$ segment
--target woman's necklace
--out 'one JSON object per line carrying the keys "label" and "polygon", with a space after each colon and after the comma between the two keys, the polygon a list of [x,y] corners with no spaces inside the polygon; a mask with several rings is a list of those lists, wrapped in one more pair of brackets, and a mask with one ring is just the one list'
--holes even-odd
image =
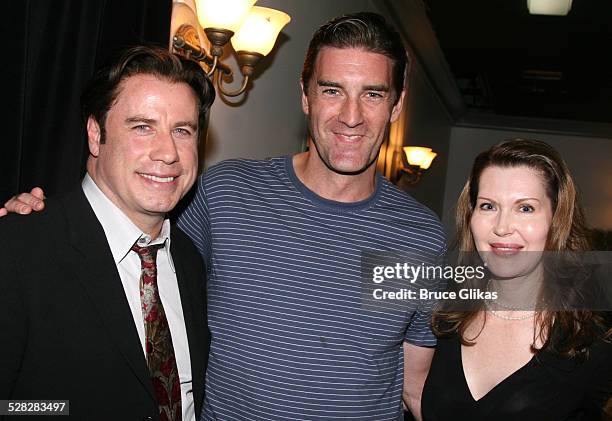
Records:
{"label": "woman's necklace", "polygon": [[[488,300],[484,300],[485,306],[490,313],[494,316],[500,319],[516,321],[521,320],[525,320],[535,316],[535,310],[526,315],[518,316],[508,316],[503,314],[497,310],[493,310],[491,306],[488,302]],[[515,307],[509,306],[500,302],[495,303],[500,307],[510,311],[515,311],[520,310]],[[489,287],[492,279],[489,279],[486,286],[486,291],[489,291]]]}
{"label": "woman's necklace", "polygon": [[494,316],[500,319],[507,320],[516,321],[521,320],[525,320],[529,318],[534,317],[535,313],[536,312],[530,312],[529,314],[520,316],[509,316],[502,314],[498,311],[491,309],[485,300],[485,306],[490,313]]}

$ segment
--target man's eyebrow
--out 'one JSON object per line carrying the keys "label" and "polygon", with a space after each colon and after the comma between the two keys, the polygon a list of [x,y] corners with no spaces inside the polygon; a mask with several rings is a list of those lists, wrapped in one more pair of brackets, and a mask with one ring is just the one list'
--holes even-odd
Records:
{"label": "man's eyebrow", "polygon": [[152,124],[156,122],[156,120],[155,119],[147,118],[143,116],[135,116],[133,117],[129,117],[125,119],[125,123],[141,123]]}
{"label": "man's eyebrow", "polygon": [[[129,124],[136,123],[155,124],[157,120],[149,118],[142,116],[136,116],[132,117],[125,118],[125,123]],[[198,123],[191,121],[177,121],[172,127],[178,127],[185,126],[189,127],[194,130],[198,130]]]}
{"label": "man's eyebrow", "polygon": [[317,80],[317,84],[318,86],[333,87],[341,88],[342,86],[341,84],[336,82],[325,80]]}
{"label": "man's eyebrow", "polygon": [[[362,90],[365,91],[389,92],[389,86],[382,84],[378,84],[374,85],[367,85],[363,86]],[[340,83],[326,80],[318,80],[317,83],[318,86],[327,87],[331,87],[340,88],[344,87]]]}
{"label": "man's eyebrow", "polygon": [[198,129],[198,124],[192,121],[179,121],[174,124],[174,127],[180,127],[185,126],[189,127],[194,130],[194,131]]}
{"label": "man's eyebrow", "polygon": [[388,92],[389,92],[389,86],[383,84],[379,84],[377,85],[367,85],[363,87],[363,90],[371,91]]}

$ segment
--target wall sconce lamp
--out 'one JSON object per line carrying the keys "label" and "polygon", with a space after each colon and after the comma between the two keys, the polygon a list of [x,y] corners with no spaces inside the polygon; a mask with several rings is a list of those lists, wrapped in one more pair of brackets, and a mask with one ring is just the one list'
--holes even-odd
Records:
{"label": "wall sconce lamp", "polygon": [[527,0],[527,6],[530,14],[539,15],[547,15],[564,16],[568,14],[571,9],[572,4],[572,0]]}
{"label": "wall sconce lamp", "polygon": [[[292,19],[286,13],[273,9],[254,6],[257,0],[196,0],[196,4],[198,20],[211,45],[209,53],[202,48],[199,40],[197,28],[189,24],[183,24],[178,28],[173,37],[173,47],[180,53],[204,63],[208,76],[213,78],[216,71],[216,84],[219,92],[225,96],[232,97],[238,96],[245,91],[249,80],[258,61],[272,50],[279,32]],[[230,67],[221,61],[224,47],[230,39],[233,47],[237,54],[237,59],[243,78],[240,88],[233,91],[226,91],[223,86],[223,80],[222,73],[228,76],[233,75]]]}
{"label": "wall sconce lamp", "polygon": [[437,153],[433,152],[431,148],[415,146],[402,147],[406,155],[406,159],[409,165],[401,168],[402,172],[408,175],[407,182],[410,184],[417,184],[423,172],[429,168],[434,159],[437,155]]}

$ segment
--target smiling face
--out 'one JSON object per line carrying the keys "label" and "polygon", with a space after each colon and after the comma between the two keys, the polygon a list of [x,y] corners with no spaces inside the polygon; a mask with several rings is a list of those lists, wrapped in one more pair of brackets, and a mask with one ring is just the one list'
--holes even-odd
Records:
{"label": "smiling face", "polygon": [[324,47],[318,54],[311,79],[308,84],[308,92],[302,94],[302,105],[304,113],[308,116],[310,134],[314,143],[319,160],[331,171],[342,174],[353,174],[363,172],[375,161],[389,124],[399,118],[405,92],[395,93],[392,87],[392,60],[383,55],[355,48],[344,48]]}
{"label": "smiling face", "polygon": [[537,171],[526,166],[508,167],[490,166],[483,170],[479,181],[477,201],[471,219],[470,226],[476,248],[481,256],[487,263],[492,273],[500,277],[514,277],[528,274],[537,266],[542,252],[545,248],[552,219],[552,203],[546,192],[542,175]]}
{"label": "smiling face", "polygon": [[174,83],[151,75],[141,74],[129,77],[121,82],[118,96],[109,111],[105,123],[105,143],[100,143],[100,126],[91,116],[88,120],[87,126],[90,155],[88,163],[88,172],[97,185],[112,202],[116,205],[138,226],[146,232],[146,227],[162,223],[165,213],[172,209],[194,183],[197,173],[198,110],[196,96],[186,83]]}

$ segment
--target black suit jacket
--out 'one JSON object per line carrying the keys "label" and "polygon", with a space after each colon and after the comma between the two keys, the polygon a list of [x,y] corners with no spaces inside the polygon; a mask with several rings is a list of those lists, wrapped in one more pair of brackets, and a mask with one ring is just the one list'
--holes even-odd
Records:
{"label": "black suit jacket", "polygon": [[[103,230],[80,187],[74,192],[47,202],[45,211],[28,216],[10,215],[0,220],[0,399],[62,399],[70,401],[70,419],[135,420],[159,418],[147,364],[125,294]],[[172,227],[171,250],[176,272],[190,350],[193,384],[193,394],[197,420],[201,411],[209,343],[209,336],[206,319],[205,273],[202,259],[189,239],[176,227]]]}

